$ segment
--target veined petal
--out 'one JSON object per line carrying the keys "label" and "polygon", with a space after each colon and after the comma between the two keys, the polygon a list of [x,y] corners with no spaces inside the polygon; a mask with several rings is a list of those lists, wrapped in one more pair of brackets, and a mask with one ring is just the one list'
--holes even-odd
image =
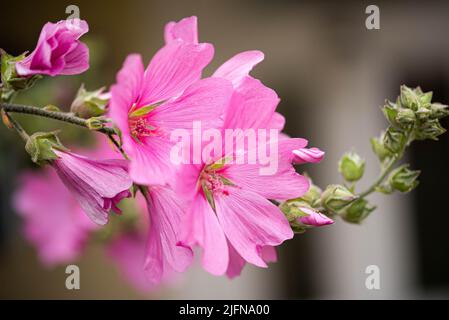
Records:
{"label": "veined petal", "polygon": [[255,193],[241,189],[233,189],[231,188],[228,195],[221,194],[215,198],[217,216],[229,242],[233,245],[237,252],[247,261],[259,267],[266,267],[267,265],[262,256],[262,249],[266,246],[276,246],[280,244],[284,241],[293,237],[293,233],[287,220],[278,207],[262,197]]}
{"label": "veined petal", "polygon": [[223,275],[227,269],[229,260],[228,247],[225,235],[213,210],[202,193],[198,193],[196,197],[193,201],[184,219],[183,226],[183,230],[181,233],[181,242],[190,246],[199,245],[202,249],[202,254],[201,263],[205,270],[214,275]]}
{"label": "veined petal", "polygon": [[191,84],[200,79],[202,71],[212,59],[214,51],[213,46],[207,43],[199,44],[186,43],[181,40],[176,40],[166,45],[158,51],[151,61],[145,72],[145,76],[143,88],[138,104],[140,106],[149,105],[177,97]]}
{"label": "veined petal", "polygon": [[217,77],[224,78],[231,81],[235,87],[239,86],[244,77],[248,75],[255,65],[256,65],[264,59],[264,54],[260,51],[253,50],[255,51],[246,51],[238,54],[234,56],[223,64],[217,69],[213,75],[213,77]]}
{"label": "veined petal", "polygon": [[197,16],[192,16],[190,17],[184,18],[178,22],[172,21],[166,24],[164,32],[165,43],[169,43],[179,39],[189,43],[198,44]]}

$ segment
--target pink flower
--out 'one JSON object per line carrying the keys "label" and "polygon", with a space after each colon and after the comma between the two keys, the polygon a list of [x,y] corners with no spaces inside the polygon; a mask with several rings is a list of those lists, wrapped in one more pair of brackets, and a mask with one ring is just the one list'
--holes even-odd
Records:
{"label": "pink flower", "polygon": [[181,218],[184,213],[184,205],[178,198],[174,191],[168,187],[162,186],[149,187],[149,191],[145,197],[149,214],[150,226],[144,268],[148,280],[154,284],[158,284],[162,280],[175,271],[180,272],[185,271],[192,261],[193,253],[191,248],[179,242],[179,231],[181,227]]}
{"label": "pink flower", "polygon": [[132,186],[132,180],[129,178],[126,167],[126,163],[120,160],[105,160],[97,161],[72,153],[62,151],[54,150],[58,157],[52,164],[63,182],[77,200],[87,215],[96,223],[102,225],[107,223],[108,218],[108,214],[111,209],[119,213],[120,209],[116,205],[123,199],[131,195],[128,189]]}
{"label": "pink flower", "polygon": [[28,76],[38,74],[43,74],[52,76],[61,75],[70,75],[82,73],[89,68],[89,51],[87,46],[78,40],[80,37],[88,31],[88,25],[86,21],[77,19],[63,20],[56,23],[49,23],[45,24],[42,30],[36,47],[34,51],[20,62],[16,63],[16,69],[18,74],[22,76]]}
{"label": "pink flower", "polygon": [[298,218],[298,222],[305,225],[314,226],[319,227],[317,226],[322,226],[332,224],[334,223],[334,221],[325,215],[312,209],[305,207],[301,207],[300,209],[304,212],[308,214],[308,216]]}
{"label": "pink flower", "polygon": [[[210,61],[213,55],[213,47],[209,44],[188,43],[179,39],[170,39],[169,42],[156,53],[145,71],[140,55],[134,54],[128,56],[123,67],[117,75],[117,83],[112,87],[111,92],[110,110],[111,116],[122,132],[123,138],[123,148],[131,158],[130,167],[130,175],[135,182],[142,184],[165,184],[173,177],[174,167],[169,158],[171,148],[173,144],[170,140],[170,133],[175,129],[191,129],[194,120],[200,120],[203,129],[213,128],[221,125],[223,121],[220,117],[229,101],[232,91],[232,85],[224,79],[209,78],[200,80],[202,70]],[[170,34],[177,34],[174,27]]]}
{"label": "pink flower", "polygon": [[156,289],[155,285],[148,281],[143,268],[145,255],[146,245],[145,237],[143,235],[136,232],[120,234],[119,236],[112,240],[112,242],[107,245],[106,252],[119,268],[120,273],[122,274],[123,278],[128,280],[134,287],[143,292],[147,292]]}
{"label": "pink flower", "polygon": [[313,163],[317,163],[321,161],[324,157],[325,152],[320,150],[320,149],[314,147],[312,148],[303,148],[295,150],[292,151],[295,156],[294,159],[294,163],[296,164]]}
{"label": "pink flower", "polygon": [[94,230],[98,227],[86,216],[71,194],[64,186],[54,171],[47,167],[41,172],[26,172],[19,178],[19,186],[14,196],[14,209],[24,218],[24,232],[27,239],[36,246],[41,261],[47,265],[70,262],[77,258],[83,249],[90,231]]}

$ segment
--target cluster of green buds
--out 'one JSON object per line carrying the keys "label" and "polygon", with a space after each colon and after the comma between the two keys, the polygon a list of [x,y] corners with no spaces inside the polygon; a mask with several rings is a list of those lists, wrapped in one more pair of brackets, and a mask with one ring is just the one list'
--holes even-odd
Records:
{"label": "cluster of green buds", "polygon": [[356,183],[363,177],[365,168],[365,160],[354,152],[345,153],[339,161],[338,168],[344,180],[343,184],[331,184],[321,193],[314,185],[307,195],[301,198],[290,200],[282,204],[281,207],[294,229],[303,230],[302,226],[295,223],[304,211],[302,206],[307,205],[311,208],[325,214],[330,217],[337,216],[350,223],[361,223],[376,208],[365,198],[373,192],[380,192],[386,194],[390,194],[396,191],[404,193],[412,191],[419,183],[418,178],[420,171],[410,169],[408,164],[398,164],[408,146],[415,140],[435,140],[446,131],[440,124],[440,119],[449,115],[448,106],[432,102],[432,92],[424,92],[419,88],[412,89],[406,86],[401,86],[400,94],[394,103],[387,100],[382,108],[383,113],[389,123],[389,127],[378,137],[371,139],[372,149],[379,159],[381,170],[380,176],[366,191],[356,193]]}

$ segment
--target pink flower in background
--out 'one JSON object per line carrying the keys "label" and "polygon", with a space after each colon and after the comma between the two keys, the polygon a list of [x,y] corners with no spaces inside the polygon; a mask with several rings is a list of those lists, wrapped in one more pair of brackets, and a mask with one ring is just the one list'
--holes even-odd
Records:
{"label": "pink flower in background", "polygon": [[191,248],[179,242],[179,232],[182,226],[181,221],[184,211],[184,203],[180,202],[179,197],[173,190],[168,187],[162,186],[149,187],[146,197],[147,208],[149,213],[150,224],[144,268],[147,277],[152,283],[157,284],[174,271],[179,272],[185,271],[192,261],[193,253]]}
{"label": "pink flower in background", "polygon": [[123,199],[131,195],[129,189],[132,185],[132,181],[127,173],[126,162],[114,159],[97,161],[72,153],[62,151],[54,150],[58,157],[52,164],[61,179],[65,185],[71,192],[85,212],[95,223],[102,225],[107,223],[108,219],[108,214],[111,209],[120,214],[120,210],[116,205]]}
{"label": "pink flower in background", "polygon": [[303,148],[295,150],[292,151],[294,155],[294,163],[296,164],[313,163],[317,163],[321,161],[324,157],[325,152],[319,149],[314,147],[315,148]]}
{"label": "pink flower in background", "polygon": [[301,207],[300,209],[304,212],[308,214],[308,216],[298,218],[298,222],[305,225],[314,226],[318,227],[321,226],[332,224],[334,223],[334,221],[325,215],[312,209],[305,207]]}
{"label": "pink flower in background", "polygon": [[87,217],[75,199],[61,182],[54,170],[46,168],[42,171],[38,172],[26,171],[19,179],[19,185],[14,197],[14,206],[17,212],[23,217],[24,225],[24,232],[27,239],[36,246],[41,261],[47,265],[70,262],[77,258],[82,251],[90,231],[95,230],[98,226]]}
{"label": "pink flower in background", "polygon": [[146,249],[146,239],[142,234],[135,232],[130,233],[124,233],[113,239],[112,242],[107,245],[106,252],[117,265],[122,276],[126,279],[136,288],[142,292],[147,292],[155,289],[157,287],[147,279],[143,268]]}
{"label": "pink flower in background", "polygon": [[34,51],[21,61],[16,63],[16,69],[18,74],[22,76],[28,76],[37,74],[41,74],[53,76],[60,75],[70,75],[82,73],[89,68],[89,51],[87,46],[78,40],[80,37],[88,31],[88,25],[86,21],[77,19],[72,19],[68,20],[63,20],[56,23],[46,23],[41,31],[37,45]]}
{"label": "pink flower in background", "polygon": [[[155,54],[145,71],[140,55],[134,54],[128,56],[117,76],[117,83],[111,88],[110,115],[123,133],[123,148],[131,158],[130,167],[130,175],[135,182],[142,184],[165,184],[173,177],[174,169],[169,157],[170,151],[173,144],[170,140],[170,132],[175,129],[191,129],[195,120],[201,121],[202,128],[206,129],[220,126],[223,121],[221,117],[232,93],[232,85],[224,79],[209,78],[200,80],[202,70],[211,61],[213,54],[213,47],[209,44],[188,43],[178,39],[173,39]],[[177,34],[175,25],[172,34]]]}

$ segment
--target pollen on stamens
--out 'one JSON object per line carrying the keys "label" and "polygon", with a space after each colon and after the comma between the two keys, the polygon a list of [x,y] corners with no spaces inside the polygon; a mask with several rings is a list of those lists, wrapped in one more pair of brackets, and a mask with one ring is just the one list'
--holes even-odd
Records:
{"label": "pollen on stamens", "polygon": [[221,175],[214,171],[211,171],[206,169],[201,173],[200,178],[202,182],[208,190],[209,191],[213,194],[220,193],[225,195],[229,195],[229,191],[228,191],[226,186],[223,181]]}
{"label": "pollen on stamens", "polygon": [[129,121],[130,131],[131,129],[131,134],[136,137],[149,136],[153,134],[154,132],[154,128],[148,125],[147,120],[144,118],[138,118]]}

